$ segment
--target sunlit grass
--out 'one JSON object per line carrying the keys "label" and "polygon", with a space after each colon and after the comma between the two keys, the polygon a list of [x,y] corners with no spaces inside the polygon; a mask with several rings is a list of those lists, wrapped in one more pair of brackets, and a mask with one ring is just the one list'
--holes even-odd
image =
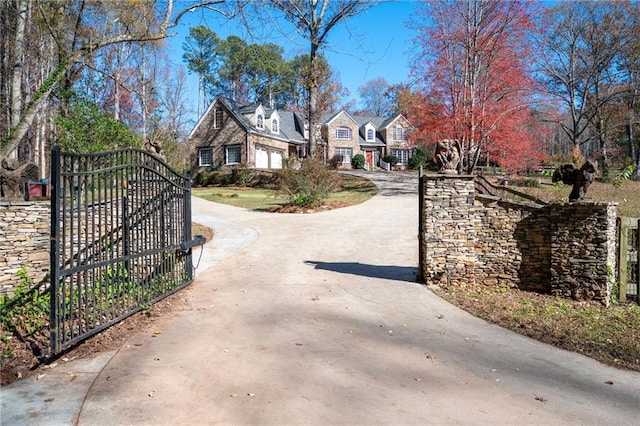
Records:
{"label": "sunlit grass", "polygon": [[[593,201],[606,202],[618,202],[618,215],[629,217],[640,217],[640,181],[625,181],[621,186],[617,187],[610,183],[595,181],[589,187],[587,193],[587,197]],[[536,188],[526,187],[520,187],[514,188],[520,191],[525,192],[538,198],[548,202],[560,202],[567,201],[572,188],[571,186],[563,185],[553,185],[550,178],[542,178],[540,187]]]}
{"label": "sunlit grass", "polygon": [[[252,188],[232,186],[221,187],[217,186],[199,187],[192,188],[192,195],[211,201],[257,211],[272,210],[286,206],[287,202],[285,198],[279,196],[278,190],[261,188]],[[360,177],[349,175],[339,175],[342,181],[340,189],[330,195],[327,204],[338,203],[343,206],[355,205],[363,202],[374,196],[377,192],[376,186],[370,181]]]}

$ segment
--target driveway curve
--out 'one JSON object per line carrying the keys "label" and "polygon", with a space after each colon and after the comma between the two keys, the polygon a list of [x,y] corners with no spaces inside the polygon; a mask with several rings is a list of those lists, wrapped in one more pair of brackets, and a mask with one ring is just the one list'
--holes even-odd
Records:
{"label": "driveway curve", "polygon": [[583,356],[558,349],[508,331],[467,314],[435,296],[426,287],[415,282],[417,261],[417,180],[414,174],[366,173],[381,189],[378,196],[353,207],[310,214],[277,214],[254,212],[193,198],[194,221],[215,226],[217,236],[204,249],[194,284],[186,292],[188,307],[159,321],[158,334],[140,333],[131,338],[99,372],[88,392],[76,420],[79,425],[181,424],[367,425],[374,424],[573,425],[638,424],[640,409],[640,374],[613,369]]}

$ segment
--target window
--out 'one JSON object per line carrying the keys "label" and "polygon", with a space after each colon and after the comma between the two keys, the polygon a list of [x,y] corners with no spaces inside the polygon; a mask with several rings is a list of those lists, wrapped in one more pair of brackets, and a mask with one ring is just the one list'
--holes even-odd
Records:
{"label": "window", "polygon": [[396,126],[393,130],[393,140],[398,141],[406,141],[406,129],[401,126]]}
{"label": "window", "polygon": [[218,129],[222,128],[223,122],[223,110],[220,108],[215,108],[214,113],[214,129]]}
{"label": "window", "polygon": [[271,131],[274,133],[278,133],[279,131],[278,124],[279,124],[277,119],[275,118],[273,118],[271,124]]}
{"label": "window", "polygon": [[397,149],[393,149],[392,151],[392,155],[397,157],[399,159],[398,164],[401,165],[407,165],[408,163],[409,154],[409,150]]}
{"label": "window", "polygon": [[351,162],[353,150],[352,148],[344,148],[338,147],[336,148],[335,149],[335,155],[341,157],[341,160],[342,164],[350,164]]}
{"label": "window", "polygon": [[263,114],[258,114],[257,117],[257,122],[256,127],[260,129],[264,129],[264,119],[262,115]]}
{"label": "window", "polygon": [[373,141],[374,139],[374,130],[372,129],[368,129],[367,131],[366,140],[369,141]]}
{"label": "window", "polygon": [[225,152],[226,158],[225,164],[230,165],[235,164],[239,164],[241,161],[241,147],[239,146],[230,146],[226,148]]}
{"label": "window", "polygon": [[338,127],[336,130],[336,138],[342,140],[351,140],[352,138],[352,133],[350,128],[346,127]]}
{"label": "window", "polygon": [[209,166],[213,165],[213,149],[211,148],[201,148],[199,151],[199,166]]}

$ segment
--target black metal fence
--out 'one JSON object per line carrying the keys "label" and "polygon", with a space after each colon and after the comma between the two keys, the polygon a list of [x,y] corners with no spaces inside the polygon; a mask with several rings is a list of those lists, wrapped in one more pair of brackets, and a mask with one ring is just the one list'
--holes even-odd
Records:
{"label": "black metal fence", "polygon": [[619,297],[621,301],[628,300],[633,300],[640,303],[640,218],[636,218],[618,217],[618,274],[620,286],[620,292]]}
{"label": "black metal fence", "polygon": [[144,150],[130,149],[94,154],[77,154],[61,152],[58,146],[52,150],[51,173],[51,350],[55,354],[125,318],[189,284],[193,279],[191,247],[203,241],[191,239],[190,179],[173,171],[167,164]]}

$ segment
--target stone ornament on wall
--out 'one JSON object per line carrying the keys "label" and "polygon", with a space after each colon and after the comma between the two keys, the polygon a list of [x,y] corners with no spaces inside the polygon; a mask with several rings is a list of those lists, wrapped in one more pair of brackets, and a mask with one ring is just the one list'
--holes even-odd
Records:
{"label": "stone ornament on wall", "polygon": [[34,181],[38,180],[39,171],[37,165],[31,162],[20,165],[17,159],[4,157],[0,161],[0,200],[5,201],[24,201],[25,197],[21,190],[26,182],[30,180]]}
{"label": "stone ornament on wall", "polygon": [[458,140],[453,140],[445,139],[436,143],[435,156],[435,160],[438,166],[439,173],[450,174],[458,174],[458,167],[460,160],[460,154],[461,148]]}
{"label": "stone ornament on wall", "polygon": [[560,181],[567,185],[573,185],[573,189],[569,197],[569,202],[581,201],[585,200],[588,188],[595,179],[597,171],[597,162],[593,161],[586,161],[580,169],[575,168],[573,164],[565,164],[557,168],[554,172],[552,178],[552,183],[560,182]]}

